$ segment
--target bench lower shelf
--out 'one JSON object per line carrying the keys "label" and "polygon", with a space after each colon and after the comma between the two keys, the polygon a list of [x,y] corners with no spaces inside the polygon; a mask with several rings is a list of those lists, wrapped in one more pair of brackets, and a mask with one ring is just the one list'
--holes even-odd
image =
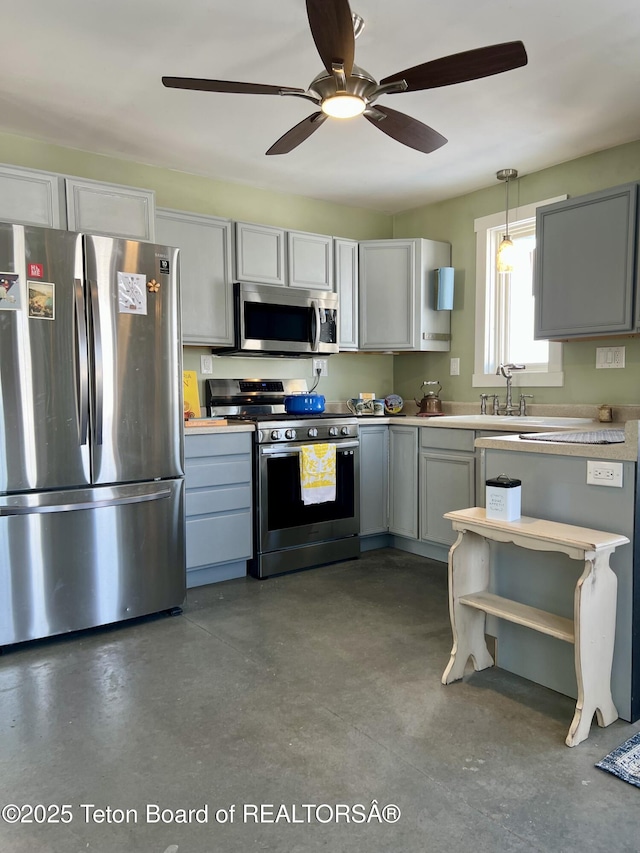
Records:
{"label": "bench lower shelf", "polygon": [[541,632],[570,643],[575,643],[574,620],[563,617],[487,592],[480,592],[459,597],[459,603],[480,610],[486,613]]}

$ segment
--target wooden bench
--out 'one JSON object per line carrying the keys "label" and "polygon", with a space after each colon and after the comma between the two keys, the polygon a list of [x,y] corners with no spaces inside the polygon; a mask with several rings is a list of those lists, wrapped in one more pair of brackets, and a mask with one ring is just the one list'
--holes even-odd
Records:
{"label": "wooden bench", "polygon": [[[471,657],[475,670],[479,671],[495,664],[485,643],[485,621],[487,613],[549,635],[575,645],[575,663],[578,691],[575,713],[566,740],[568,746],[574,746],[588,737],[594,713],[600,726],[607,726],[618,718],[610,688],[616,616],[617,579],[609,564],[609,558],[616,548],[629,542],[626,536],[523,516],[511,522],[485,518],[485,509],[476,507],[445,513],[459,534],[448,555],[449,605],[453,636],[451,657],[442,677],[443,685],[462,678],[467,661]],[[574,600],[574,619],[568,619],[488,592],[490,572],[490,541],[510,543],[526,549],[563,553],[584,563],[584,570],[576,585]]]}

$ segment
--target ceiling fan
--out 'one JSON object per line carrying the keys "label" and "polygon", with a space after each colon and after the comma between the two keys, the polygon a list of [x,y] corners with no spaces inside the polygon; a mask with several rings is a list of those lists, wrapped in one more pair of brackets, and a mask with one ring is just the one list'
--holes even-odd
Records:
{"label": "ceiling fan", "polygon": [[226,93],[294,96],[311,101],[321,108],[288,131],[269,148],[267,155],[284,154],[290,152],[315,132],[328,117],[348,118],[363,114],[370,123],[399,142],[424,153],[430,153],[446,143],[447,139],[425,124],[401,112],[374,104],[380,96],[408,91],[424,90],[491,76],[526,65],[527,55],[522,41],[503,43],[458,53],[418,65],[391,75],[377,82],[369,73],[354,64],[355,39],[364,24],[358,15],[352,15],[348,0],[306,0],[307,14],[312,35],[325,69],[313,79],[307,90],[292,87],[195,78],[162,77],[165,87]]}

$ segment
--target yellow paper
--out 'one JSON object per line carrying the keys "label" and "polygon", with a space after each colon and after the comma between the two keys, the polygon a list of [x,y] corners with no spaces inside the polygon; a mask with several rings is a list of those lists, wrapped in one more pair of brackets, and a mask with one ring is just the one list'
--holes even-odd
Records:
{"label": "yellow paper", "polygon": [[183,371],[183,386],[184,408],[184,419],[187,420],[195,417],[199,418],[201,413],[198,386],[197,373],[194,371]]}

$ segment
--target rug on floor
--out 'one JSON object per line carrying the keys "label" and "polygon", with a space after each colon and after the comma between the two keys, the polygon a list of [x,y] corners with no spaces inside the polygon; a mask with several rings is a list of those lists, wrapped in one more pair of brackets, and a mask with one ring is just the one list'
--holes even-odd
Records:
{"label": "rug on floor", "polygon": [[640,732],[638,732],[602,759],[595,766],[613,774],[633,785],[640,787]]}

